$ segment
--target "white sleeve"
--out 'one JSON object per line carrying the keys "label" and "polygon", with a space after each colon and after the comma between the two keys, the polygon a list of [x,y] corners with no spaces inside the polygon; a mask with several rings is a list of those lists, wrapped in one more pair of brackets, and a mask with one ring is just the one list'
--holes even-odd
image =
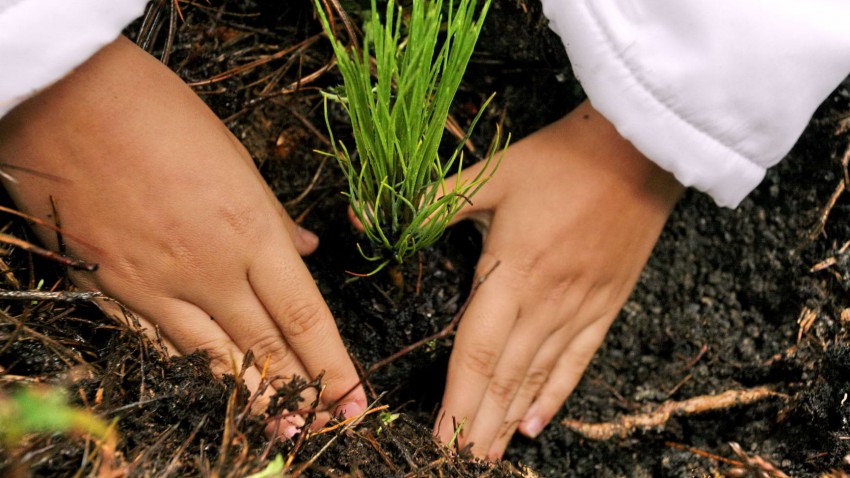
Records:
{"label": "white sleeve", "polygon": [[821,102],[850,74],[850,0],[710,0],[542,0],[551,27],[563,40],[575,72],[595,108],[610,120],[621,134],[658,165],[674,174],[681,183],[710,194],[720,206],[735,207],[762,179],[767,168],[777,163],[793,146]]}
{"label": "white sleeve", "polygon": [[24,100],[61,78],[74,68],[82,63],[104,46],[116,39],[127,24],[143,13],[146,0],[0,0],[0,117]]}

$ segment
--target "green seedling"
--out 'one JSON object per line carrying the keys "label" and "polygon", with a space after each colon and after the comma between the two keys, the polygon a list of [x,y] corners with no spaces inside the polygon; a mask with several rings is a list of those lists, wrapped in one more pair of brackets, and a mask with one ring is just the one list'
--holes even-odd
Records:
{"label": "green seedling", "polygon": [[244,478],[280,478],[285,476],[285,464],[283,456],[281,454],[277,454],[274,460],[270,461],[266,467],[266,468],[256,473],[247,476]]}
{"label": "green seedling", "polygon": [[[483,160],[486,164],[475,177],[449,184],[445,179],[450,173],[461,173],[464,160],[463,147],[493,96],[480,108],[465,137],[447,158],[441,159],[438,153],[450,107],[476,43],[491,0],[485,0],[479,10],[477,0],[437,0],[413,0],[410,10],[404,13],[394,0],[389,0],[383,20],[377,9],[376,0],[371,1],[372,12],[366,21],[362,47],[349,49],[337,38],[319,0],[314,0],[323,26],[332,44],[344,86],[325,95],[325,115],[333,150],[330,154],[337,159],[347,179],[349,201],[368,238],[383,250],[382,254],[368,255],[361,249],[362,256],[380,263],[372,273],[377,272],[394,259],[399,262],[436,241],[459,210],[491,176],[501,158],[494,159],[501,143],[498,132]],[[349,116],[356,147],[356,155],[344,144],[335,140],[328,116],[328,101],[338,102]]]}
{"label": "green seedling", "polygon": [[15,391],[8,395],[0,395],[0,438],[6,446],[15,446],[27,435],[39,433],[67,433],[88,435],[105,443],[115,439],[114,428],[89,411],[69,405],[63,391],[55,388],[27,387]]}
{"label": "green seedling", "polygon": [[384,428],[392,423],[398,419],[402,415],[399,413],[394,413],[385,411],[379,415],[379,419],[382,425],[378,427],[377,432],[379,434],[383,433]]}

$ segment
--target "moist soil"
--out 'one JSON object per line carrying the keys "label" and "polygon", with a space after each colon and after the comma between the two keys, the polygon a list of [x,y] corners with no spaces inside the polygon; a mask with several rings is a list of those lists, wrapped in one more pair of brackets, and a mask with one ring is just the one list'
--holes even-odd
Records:
{"label": "moist soil", "polygon": [[[516,437],[501,463],[477,462],[461,450],[441,448],[431,435],[452,344],[451,336],[431,341],[364,377],[369,395],[388,409],[324,434],[269,441],[263,433],[265,416],[245,414],[251,396],[236,376],[214,377],[203,353],[168,359],[161,347],[133,330],[132,320],[114,321],[86,301],[5,300],[0,303],[0,385],[4,394],[18,387],[52,384],[68,389],[71,402],[116,422],[120,436],[115,461],[132,476],[245,476],[263,469],[279,453],[303,476],[784,476],[813,476],[850,471],[850,402],[850,196],[840,193],[846,180],[850,91],[847,81],[822,106],[794,150],[736,210],[720,209],[704,194],[689,191],[675,209],[635,289],[579,385],[558,416],[536,440]],[[349,224],[342,194],[345,182],[334,163],[313,151],[328,149],[320,90],[340,83],[326,39],[321,38],[311,1],[284,2],[152,2],[147,17],[129,28],[128,34],[165,61],[199,93],[251,151],[263,175],[294,218],[321,236],[321,247],[305,260],[330,306],[352,355],[362,370],[444,328],[467,300],[481,240],[473,226],[463,224],[450,229],[441,241],[409,263],[357,281],[348,272],[367,272],[372,266],[356,249],[366,241]],[[461,127],[469,123],[486,97],[497,94],[472,141],[483,150],[500,122],[515,141],[565,114],[584,98],[557,37],[548,30],[538,3],[531,0],[496,0],[452,113]],[[80,436],[53,433],[2,445],[1,475],[78,476],[98,473],[96,445]],[[604,440],[587,438],[558,423],[566,417],[592,424],[651,410],[660,404],[765,386],[777,393],[749,404],[674,416],[663,425]],[[5,260],[4,290],[33,290],[43,278],[43,289],[71,290],[60,265],[13,247]],[[296,381],[280,388],[272,412],[294,402],[304,388],[317,385]],[[341,140],[348,141],[345,117],[332,106],[332,122]],[[26,240],[30,236],[24,224],[9,217],[7,230]],[[359,2],[342,2],[358,25]]]}

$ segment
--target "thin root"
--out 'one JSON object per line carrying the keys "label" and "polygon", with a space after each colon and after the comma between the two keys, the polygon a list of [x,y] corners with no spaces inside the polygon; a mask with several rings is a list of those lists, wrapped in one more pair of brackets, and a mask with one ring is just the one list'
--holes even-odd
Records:
{"label": "thin root", "polygon": [[596,423],[586,423],[580,420],[566,419],[561,422],[564,426],[589,439],[598,440],[606,440],[616,437],[625,438],[638,430],[663,429],[669,419],[674,416],[686,416],[720,410],[753,403],[772,397],[787,397],[766,387],[758,387],[750,389],[728,391],[715,395],[701,396],[681,401],[667,401],[651,412],[622,416],[612,422]]}

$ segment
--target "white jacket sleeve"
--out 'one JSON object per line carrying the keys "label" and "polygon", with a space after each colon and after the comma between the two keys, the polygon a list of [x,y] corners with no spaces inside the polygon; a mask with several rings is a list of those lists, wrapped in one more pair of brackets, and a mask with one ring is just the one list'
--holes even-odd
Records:
{"label": "white jacket sleeve", "polygon": [[61,78],[104,46],[116,39],[124,27],[142,13],[147,0],[0,0],[0,117],[24,100]]}
{"label": "white jacket sleeve", "polygon": [[820,103],[850,74],[850,0],[712,0],[543,0],[544,10],[554,31],[563,39],[575,73],[595,107],[615,125],[621,134],[658,165],[674,174],[681,183],[709,193],[720,206],[735,207],[762,179],[766,170],[784,157],[795,143]]}

